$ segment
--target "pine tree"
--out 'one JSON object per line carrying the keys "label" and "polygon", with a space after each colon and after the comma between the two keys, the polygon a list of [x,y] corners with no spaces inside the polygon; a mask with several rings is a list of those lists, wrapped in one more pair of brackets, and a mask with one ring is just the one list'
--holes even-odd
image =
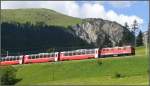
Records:
{"label": "pine tree", "polygon": [[130,30],[129,26],[127,22],[125,22],[124,27],[129,30]]}
{"label": "pine tree", "polygon": [[138,46],[142,46],[143,44],[143,35],[141,29],[137,37],[136,42],[137,47]]}

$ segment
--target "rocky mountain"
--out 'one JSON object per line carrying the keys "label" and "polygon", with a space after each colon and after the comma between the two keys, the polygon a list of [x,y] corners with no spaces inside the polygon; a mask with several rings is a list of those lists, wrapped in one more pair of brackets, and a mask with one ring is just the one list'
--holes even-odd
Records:
{"label": "rocky mountain", "polygon": [[119,24],[118,23],[106,20],[94,18],[87,18],[89,19],[84,19],[81,24],[78,24],[72,27],[72,29],[74,32],[73,34],[80,37],[81,39],[86,40],[89,44],[93,44],[98,47],[119,46],[131,44],[135,43],[134,42],[133,39],[134,41],[133,35],[129,30]]}

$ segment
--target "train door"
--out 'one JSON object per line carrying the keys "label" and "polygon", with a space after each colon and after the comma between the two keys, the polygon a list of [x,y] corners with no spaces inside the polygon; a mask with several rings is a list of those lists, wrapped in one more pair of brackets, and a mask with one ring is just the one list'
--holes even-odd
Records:
{"label": "train door", "polygon": [[95,58],[98,58],[99,56],[99,51],[98,50],[100,49],[95,49]]}
{"label": "train door", "polygon": [[61,52],[58,52],[58,57],[57,55],[58,61],[60,61],[60,56]]}
{"label": "train door", "polygon": [[56,51],[54,60],[57,61],[58,61],[58,59],[59,53],[57,52]]}

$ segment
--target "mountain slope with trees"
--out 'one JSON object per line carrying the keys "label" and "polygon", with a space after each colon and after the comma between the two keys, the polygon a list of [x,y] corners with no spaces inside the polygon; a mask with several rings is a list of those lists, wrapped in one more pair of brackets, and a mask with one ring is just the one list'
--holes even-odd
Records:
{"label": "mountain slope with trees", "polygon": [[100,47],[98,48],[105,47],[120,46],[130,44],[132,44],[133,38],[133,34],[125,27],[115,22],[98,18],[98,19],[93,18],[85,19],[81,19],[68,16],[62,14],[48,9],[9,9],[5,10],[2,10],[1,14],[2,18],[1,27],[2,27],[1,31],[2,35],[1,40],[2,38],[2,54],[4,50],[6,54],[6,51],[13,52],[18,52],[22,54],[26,54],[25,51],[30,51],[28,52],[33,53],[32,51],[36,51],[34,53],[42,52],[51,51],[67,50],[81,48],[89,48]]}

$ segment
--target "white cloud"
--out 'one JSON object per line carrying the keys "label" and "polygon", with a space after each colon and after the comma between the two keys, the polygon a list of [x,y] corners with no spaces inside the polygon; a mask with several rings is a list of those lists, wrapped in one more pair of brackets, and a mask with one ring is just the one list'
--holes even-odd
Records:
{"label": "white cloud", "polygon": [[74,1],[2,1],[1,6],[2,9],[8,9],[25,8],[45,8],[54,10],[67,15],[75,17],[84,18],[100,18],[109,20],[118,22],[119,23],[123,25],[124,25],[125,21],[126,22],[130,25],[132,24],[135,19],[136,19],[139,24],[143,24],[143,19],[142,19],[139,17],[135,15],[131,15],[131,16],[123,14],[119,14],[112,10],[110,10],[106,11],[104,7],[100,2],[96,2],[92,3],[88,2],[82,3],[82,5],[80,5]]}

